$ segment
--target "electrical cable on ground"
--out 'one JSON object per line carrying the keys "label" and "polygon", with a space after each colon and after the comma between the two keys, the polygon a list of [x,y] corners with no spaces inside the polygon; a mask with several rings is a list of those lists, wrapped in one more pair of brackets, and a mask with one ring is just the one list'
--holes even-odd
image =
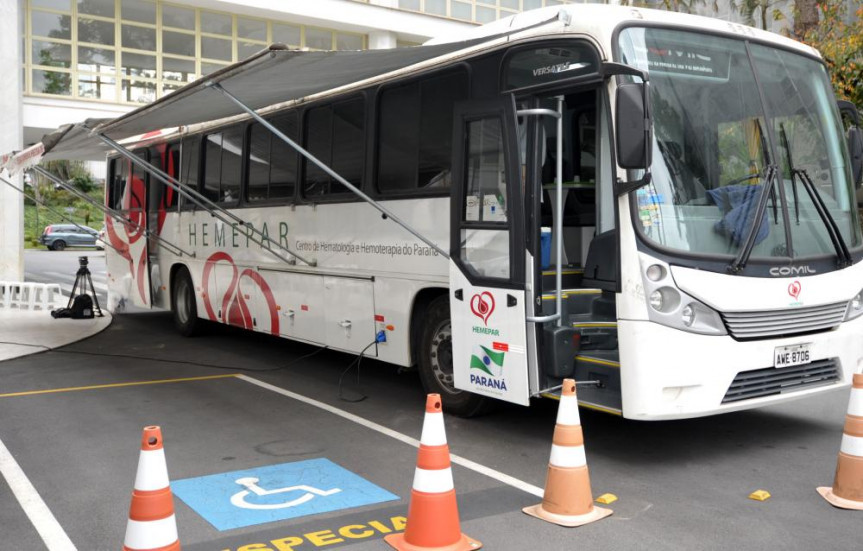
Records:
{"label": "electrical cable on ground", "polygon": [[[360,402],[369,397],[358,390],[360,379],[360,366],[365,352],[372,346],[380,342],[378,336],[377,338],[364,348],[362,350],[357,358],[350,363],[340,376],[338,384],[338,398],[343,401],[353,403]],[[357,366],[356,377],[356,385],[357,389],[355,391],[359,394],[359,398],[353,399],[347,398],[343,395],[342,384],[344,376],[345,376],[355,364]]]}

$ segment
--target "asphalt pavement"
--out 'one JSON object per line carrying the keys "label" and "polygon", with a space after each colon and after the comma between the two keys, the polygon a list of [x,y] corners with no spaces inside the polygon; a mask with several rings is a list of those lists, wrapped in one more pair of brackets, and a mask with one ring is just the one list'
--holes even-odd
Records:
{"label": "asphalt pavement", "polygon": [[[341,395],[355,401],[341,400],[339,382],[353,356],[219,326],[205,336],[186,340],[175,333],[168,312],[120,314],[106,331],[65,348],[0,363],[0,440],[71,542],[79,550],[117,549],[122,545],[142,426],[161,425],[171,480],[199,489],[175,500],[181,542],[186,550],[276,551],[327,548],[383,549],[383,535],[399,528],[407,509],[416,457],[411,441],[421,434],[425,399],[417,375],[370,359],[361,362],[358,387],[354,370],[344,377]],[[832,482],[848,397],[847,390],[764,409],[684,421],[639,423],[591,411],[581,410],[593,495],[615,493],[614,516],[581,528],[570,529],[549,525],[521,513],[521,508],[539,501],[530,489],[543,486],[557,404],[543,399],[530,408],[503,406],[483,417],[466,420],[446,415],[446,429],[452,453],[468,461],[456,462],[453,470],[464,532],[482,541],[487,549],[741,549],[860,549],[860,513],[834,509],[814,489]],[[195,491],[208,503],[205,475],[224,475],[235,492],[234,479],[255,474],[265,489],[279,485],[264,476],[270,468],[307,468],[309,473],[319,472],[319,462],[332,463],[391,497],[380,502],[350,502],[344,508],[220,530],[206,506],[192,505]],[[2,462],[5,480],[0,483],[0,526],[6,527],[0,549],[44,549],[33,522],[10,491],[6,463]],[[750,492],[765,488],[773,497],[763,502],[748,499]],[[248,522],[238,509],[228,522]]]}

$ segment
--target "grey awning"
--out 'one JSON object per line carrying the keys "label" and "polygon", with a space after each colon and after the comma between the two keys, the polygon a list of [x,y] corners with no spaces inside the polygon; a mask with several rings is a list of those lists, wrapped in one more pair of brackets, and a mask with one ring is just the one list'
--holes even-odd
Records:
{"label": "grey awning", "polygon": [[88,119],[82,123],[63,126],[51,133],[44,135],[41,141],[45,151],[42,157],[45,160],[104,160],[110,149],[100,141],[92,136],[89,130],[112,119]]}
{"label": "grey awning", "polygon": [[246,105],[256,110],[276,104],[297,99],[375,78],[462,50],[471,49],[485,43],[494,42],[494,37],[470,41],[384,50],[346,51],[308,51],[288,50],[277,44],[248,59],[234,64],[186,86],[167,96],[108,122],[97,129],[112,138],[119,139],[164,127],[183,126],[230,117],[242,113],[239,109],[218,92],[207,87],[209,82],[217,82]]}

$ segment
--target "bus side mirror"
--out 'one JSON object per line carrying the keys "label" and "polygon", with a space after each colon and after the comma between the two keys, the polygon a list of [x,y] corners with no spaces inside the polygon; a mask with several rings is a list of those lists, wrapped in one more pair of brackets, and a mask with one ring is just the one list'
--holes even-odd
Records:
{"label": "bus side mirror", "polygon": [[851,159],[852,175],[855,186],[860,187],[863,182],[863,132],[860,127],[860,117],[855,105],[849,101],[841,100],[837,102],[841,113],[848,119],[850,125],[847,131],[847,143]]}
{"label": "bus side mirror", "polygon": [[617,162],[620,167],[628,169],[647,169],[651,163],[651,149],[649,145],[649,138],[652,124],[645,103],[646,94],[645,83],[623,83],[618,86],[616,94],[616,136]]}

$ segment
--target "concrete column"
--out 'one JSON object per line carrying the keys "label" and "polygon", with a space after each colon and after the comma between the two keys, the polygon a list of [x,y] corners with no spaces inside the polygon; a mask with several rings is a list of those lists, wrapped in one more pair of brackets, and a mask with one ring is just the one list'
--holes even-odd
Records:
{"label": "concrete column", "polygon": [[[6,69],[0,81],[0,154],[23,148],[23,136],[22,117],[21,47],[23,18],[23,0],[0,0],[0,66]],[[22,281],[24,273],[23,258],[23,196],[0,182],[0,280]],[[22,179],[19,175],[9,180],[17,186],[22,188]]]}
{"label": "concrete column", "polygon": [[368,45],[369,49],[391,49],[397,47],[397,37],[396,33],[387,31],[371,31],[368,35]]}

